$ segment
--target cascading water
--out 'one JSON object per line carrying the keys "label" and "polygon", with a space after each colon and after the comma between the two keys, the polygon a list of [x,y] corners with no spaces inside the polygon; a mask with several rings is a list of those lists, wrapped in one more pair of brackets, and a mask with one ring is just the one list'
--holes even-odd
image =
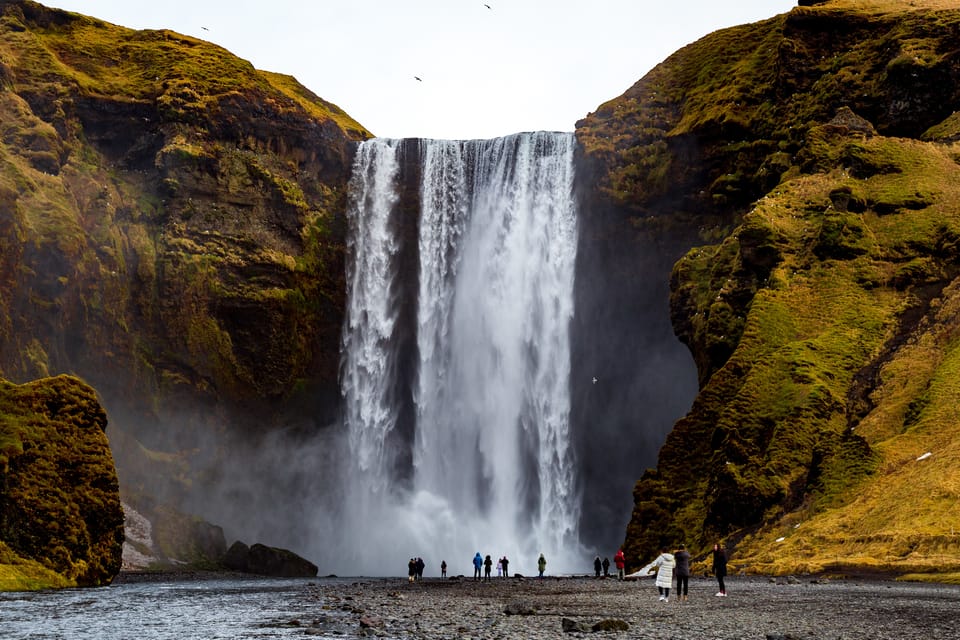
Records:
{"label": "cascading water", "polygon": [[[413,555],[426,558],[430,575],[444,558],[453,574],[471,572],[470,560],[475,552],[511,559],[511,571],[533,573],[538,554],[545,553],[551,572],[580,570],[583,562],[578,543],[579,499],[569,432],[569,329],[573,311],[573,285],[577,238],[576,212],[572,195],[574,137],[570,133],[526,133],[488,141],[420,141],[418,265],[415,300],[398,299],[398,279],[411,276],[399,268],[403,239],[400,207],[404,142],[376,139],[360,144],[351,181],[349,299],[343,345],[342,388],[350,460],[341,528],[349,538],[340,555],[344,571],[372,574],[397,573]],[[415,318],[413,355],[403,353],[399,319],[406,305]],[[405,405],[413,410],[412,433],[399,428]],[[406,357],[414,358],[413,367],[402,366]],[[415,380],[401,379],[407,369]]]}

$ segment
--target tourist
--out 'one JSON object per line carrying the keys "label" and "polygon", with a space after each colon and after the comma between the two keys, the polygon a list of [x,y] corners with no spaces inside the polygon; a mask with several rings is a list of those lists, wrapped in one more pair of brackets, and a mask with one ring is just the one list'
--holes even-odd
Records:
{"label": "tourist", "polygon": [[502,558],[497,560],[497,576],[500,577],[502,576]]}
{"label": "tourist", "polygon": [[410,558],[408,565],[408,582],[414,582],[416,574],[416,563],[415,558]]}
{"label": "tourist", "polygon": [[669,552],[669,548],[663,547],[659,556],[652,562],[639,571],[640,576],[649,575],[655,567],[657,571],[655,583],[658,589],[660,602],[669,602],[669,594],[672,583],[673,571],[676,564],[674,556]]}
{"label": "tourist", "polygon": [[481,568],[483,564],[483,558],[479,552],[477,552],[473,559],[474,569],[475,567],[474,576],[474,580],[481,580]]}
{"label": "tourist", "polygon": [[483,564],[485,569],[485,580],[488,581],[491,579],[491,572],[493,563],[490,555],[487,555],[484,560]]}
{"label": "tourist", "polygon": [[425,561],[420,557],[416,557],[416,580],[421,581],[423,577],[423,572],[425,568]]}
{"label": "tourist", "polygon": [[537,564],[540,578],[544,577],[544,573],[547,562],[542,552],[538,560]]}
{"label": "tourist", "polygon": [[503,577],[509,577],[508,569],[509,561],[508,559],[505,555],[501,560],[501,562],[503,570]]}
{"label": "tourist", "polygon": [[625,573],[625,556],[622,549],[618,549],[615,555],[614,560],[615,565],[617,569],[618,580],[623,580]]}
{"label": "tourist", "polygon": [[447,565],[444,559],[441,562],[441,577],[446,579],[447,575]]}
{"label": "tourist", "polygon": [[721,542],[714,545],[713,554],[713,561],[712,570],[718,581],[719,589],[715,596],[722,597],[727,597],[724,578],[727,574],[727,558]]}
{"label": "tourist", "polygon": [[675,574],[676,576],[676,594],[678,602],[685,602],[688,598],[688,590],[690,570],[690,554],[686,550],[684,545],[680,544],[674,555],[676,562]]}
{"label": "tourist", "polygon": [[610,561],[608,557],[604,557],[602,564],[603,570],[603,574],[605,578],[610,576],[609,575]]}
{"label": "tourist", "polygon": [[601,575],[602,566],[602,562],[599,556],[596,556],[594,562],[595,577],[599,578]]}

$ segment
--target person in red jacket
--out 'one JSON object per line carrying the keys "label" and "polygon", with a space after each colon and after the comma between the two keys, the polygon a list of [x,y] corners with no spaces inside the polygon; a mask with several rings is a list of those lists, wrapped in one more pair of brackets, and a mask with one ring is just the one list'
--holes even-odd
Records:
{"label": "person in red jacket", "polygon": [[618,549],[617,553],[615,555],[614,560],[617,570],[618,580],[624,580],[625,561],[625,557],[622,549]]}

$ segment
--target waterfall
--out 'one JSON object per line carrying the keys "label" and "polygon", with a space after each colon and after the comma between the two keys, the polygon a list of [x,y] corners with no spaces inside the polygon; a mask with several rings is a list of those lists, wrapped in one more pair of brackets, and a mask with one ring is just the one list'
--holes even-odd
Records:
{"label": "waterfall", "polygon": [[[447,561],[452,575],[470,573],[473,553],[511,558],[511,571],[533,574],[538,554],[546,554],[549,572],[581,571],[585,561],[578,545],[579,499],[570,431],[570,330],[577,237],[576,212],[572,195],[574,135],[539,132],[478,141],[400,141],[376,139],[360,144],[353,169],[349,211],[348,308],[344,330],[341,379],[348,446],[343,522],[345,571],[379,575],[401,573],[407,558],[420,555],[428,561],[427,575],[436,575],[441,558]],[[403,167],[412,161],[417,165],[419,206],[416,238],[404,236]],[[414,250],[417,269],[401,270],[403,250]],[[404,349],[403,333],[415,334]],[[402,428],[408,409],[412,428]],[[402,327],[405,311],[414,326]],[[401,276],[418,280],[402,287]],[[409,300],[397,292],[417,292]]]}

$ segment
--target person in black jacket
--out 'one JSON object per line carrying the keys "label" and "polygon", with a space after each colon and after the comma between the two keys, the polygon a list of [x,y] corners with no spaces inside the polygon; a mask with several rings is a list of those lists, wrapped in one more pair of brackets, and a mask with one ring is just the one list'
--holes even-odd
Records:
{"label": "person in black jacket", "polygon": [[727,559],[726,554],[721,543],[717,542],[714,546],[713,555],[713,565],[712,570],[718,581],[719,586],[719,590],[716,596],[725,597],[727,596],[724,579],[727,574]]}
{"label": "person in black jacket", "polygon": [[690,570],[689,564],[690,560],[690,554],[686,550],[684,545],[680,544],[674,555],[676,562],[675,574],[677,587],[676,593],[678,602],[685,602],[688,598],[688,590]]}

